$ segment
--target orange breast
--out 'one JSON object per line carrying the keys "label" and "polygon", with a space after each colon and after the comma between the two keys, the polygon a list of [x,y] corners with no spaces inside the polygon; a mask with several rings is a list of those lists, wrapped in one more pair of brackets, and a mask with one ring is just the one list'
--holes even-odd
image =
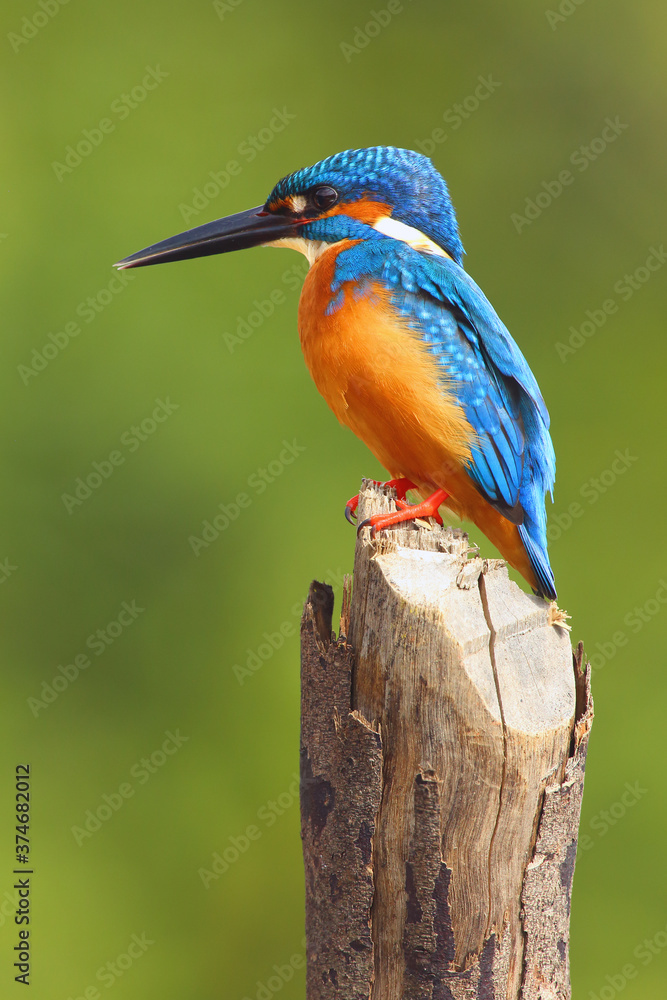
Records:
{"label": "orange breast", "polygon": [[299,331],[304,357],[316,385],[341,423],[346,425],[361,438],[394,478],[406,477],[416,484],[424,497],[441,487],[451,494],[446,506],[459,516],[475,523],[493,542],[508,561],[536,587],[534,575],[516,527],[487,502],[474,485],[463,466],[470,458],[475,433],[455,395],[444,380],[442,370],[417,333],[411,330],[391,306],[387,292],[379,285],[372,286],[369,295],[357,296],[358,287],[352,281],[343,286],[343,302],[331,315],[325,314],[332,297],[330,289],[338,253],[353,244],[347,240],[326,250],[311,267],[304,284],[299,305]]}
{"label": "orange breast", "polygon": [[337,255],[349,242],[326,251],[309,270],[299,303],[299,332],[306,362],[318,389],[340,421],[350,427],[394,476],[404,476],[427,489],[446,488],[455,495],[453,480],[461,475],[461,466],[469,457],[474,433],[458,401],[442,382],[442,371],[422,340],[394,311],[383,288],[373,285],[369,294],[358,297],[355,283],[343,285],[343,303],[330,315],[325,315],[332,296],[330,289]]}

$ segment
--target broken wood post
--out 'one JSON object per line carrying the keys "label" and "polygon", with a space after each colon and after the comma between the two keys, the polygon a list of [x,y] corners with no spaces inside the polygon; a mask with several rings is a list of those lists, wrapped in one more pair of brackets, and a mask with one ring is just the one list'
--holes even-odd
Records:
{"label": "broken wood post", "polygon": [[[357,539],[353,591],[346,586],[338,640],[332,633],[333,592],[325,584],[312,584],[302,622],[301,808],[306,887],[307,1000],[566,1000],[570,997],[568,945],[570,903],[588,736],[593,717],[589,668],[584,669],[581,643],[573,660],[567,629],[552,623],[553,612],[543,600],[526,594],[508,578],[504,562],[472,556],[465,533],[419,524],[391,528],[372,540],[366,528]],[[360,497],[359,519],[395,508],[386,491],[366,481]]]}

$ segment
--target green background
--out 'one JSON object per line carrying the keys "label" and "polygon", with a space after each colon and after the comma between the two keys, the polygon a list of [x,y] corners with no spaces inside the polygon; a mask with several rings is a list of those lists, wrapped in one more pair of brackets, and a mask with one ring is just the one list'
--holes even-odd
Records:
{"label": "green background", "polygon": [[[664,599],[665,272],[643,273],[631,296],[617,290],[665,239],[665,14],[661,4],[562,0],[553,17],[541,3],[408,1],[374,37],[355,35],[375,8],[344,2],[131,3],[70,2],[50,16],[34,0],[4,5],[0,36],[3,103],[0,201],[2,474],[0,495],[2,640],[0,994],[26,995],[13,981],[12,804],[14,765],[29,760],[33,773],[32,997],[49,1000],[108,994],[132,998],[252,998],[279,968],[303,956],[303,888],[294,772],[298,769],[298,639],[292,633],[274,653],[263,635],[289,631],[312,577],[339,581],[351,569],[354,537],[341,512],[363,475],[382,475],[366,448],[335,421],[308,378],[296,334],[298,255],[258,250],[140,271],[111,295],[112,262],[174,232],[259,204],[280,176],[341,149],[382,143],[413,147],[441,129],[432,157],[449,182],[473,273],[526,353],[549,405],[559,466],[550,545],[561,603],[572,615],[573,637],[597,655],[594,688],[597,716],[590,750],[582,831],[589,839],[575,870],[571,956],[575,997],[598,996],[629,962],[638,970],[622,993],[629,1000],[665,994],[667,948],[643,960],[632,953],[667,927],[664,766]],[[253,501],[197,556],[188,541],[241,491]],[[198,872],[253,824],[260,836],[206,889]],[[99,656],[85,642],[133,601],[143,609]],[[72,830],[127,783],[133,794],[79,845]],[[63,498],[116,450],[124,461],[69,512]],[[50,704],[30,710],[59,671],[87,651],[91,664]],[[527,224],[511,221],[566,168],[574,179]],[[114,125],[71,171],[53,167],[106,117]],[[153,942],[118,978],[96,979],[97,971],[126,952],[134,934]],[[184,207],[232,159],[241,167],[187,222]],[[557,350],[609,298],[618,308],[574,351]],[[582,170],[577,150],[601,135],[608,117],[628,126]],[[284,439],[303,449],[260,494],[251,476],[279,459]],[[278,289],[273,313],[230,351],[229,335]],[[69,324],[80,330],[32,376],[26,368]],[[116,102],[142,84],[149,66],[167,75],[124,113]],[[455,104],[471,109],[480,76],[494,81],[493,93],[458,120]],[[305,995],[302,968],[280,990],[284,999]],[[272,653],[242,684],[233,666]],[[149,423],[158,399],[178,407],[160,424]],[[176,753],[162,754],[166,730],[186,738]],[[276,109],[291,116],[280,131],[270,126]],[[145,441],[129,430],[147,420]],[[248,135],[263,147],[251,157]],[[138,762],[153,755],[152,775]]]}

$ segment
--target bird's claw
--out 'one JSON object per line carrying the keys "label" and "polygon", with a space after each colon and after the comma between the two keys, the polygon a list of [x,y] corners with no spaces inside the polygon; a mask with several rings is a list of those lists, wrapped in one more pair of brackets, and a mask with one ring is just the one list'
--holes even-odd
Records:
{"label": "bird's claw", "polygon": [[432,517],[442,527],[443,521],[438,508],[446,500],[449,495],[445,490],[438,490],[425,500],[417,504],[410,504],[399,499],[395,502],[399,509],[393,513],[373,516],[360,523],[357,529],[358,535],[364,527],[371,527],[371,538],[375,537],[377,531],[405,521],[428,517]]}
{"label": "bird's claw", "polygon": [[375,538],[375,529],[372,525],[372,518],[367,518],[357,526],[357,536],[359,536],[362,530],[366,527],[371,526],[371,538]]}
{"label": "bird's claw", "polygon": [[[397,493],[397,500],[395,501],[402,510],[405,506],[407,490],[416,488],[410,480],[404,478],[388,480],[387,482],[373,481],[376,485],[386,488],[394,488]],[[345,509],[345,515],[346,519],[349,523],[354,525],[356,518],[356,512],[359,502],[359,493],[348,500]],[[359,531],[363,525],[358,526]]]}
{"label": "bird's claw", "polygon": [[359,495],[357,494],[348,501],[345,507],[345,515],[346,519],[350,524],[354,525],[356,518],[356,511],[359,501]]}
{"label": "bird's claw", "polygon": [[[357,536],[364,527],[371,526],[371,539],[375,538],[377,527],[379,526],[380,530],[386,525],[375,523],[387,517],[393,516],[390,514],[388,515],[376,515],[366,519],[357,526]],[[408,510],[413,506],[404,501],[397,499],[395,502],[399,509],[399,511]]]}
{"label": "bird's claw", "polygon": [[345,517],[348,522],[354,526],[356,519],[355,507],[348,503],[345,508]]}

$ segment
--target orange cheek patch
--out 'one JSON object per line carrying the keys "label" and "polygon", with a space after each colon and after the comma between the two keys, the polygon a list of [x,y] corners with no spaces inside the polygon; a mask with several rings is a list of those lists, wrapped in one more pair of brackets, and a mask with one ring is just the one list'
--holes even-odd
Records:
{"label": "orange cheek patch", "polygon": [[384,203],[365,200],[361,199],[362,200],[346,203],[337,204],[319,218],[325,218],[340,215],[345,215],[363,222],[371,226],[382,217],[391,216],[392,208],[388,205]]}
{"label": "orange cheek patch", "polygon": [[[372,226],[378,219],[391,216],[392,212],[392,207],[384,203],[362,199],[358,201],[337,204],[327,211],[310,219],[303,219],[304,222],[317,220],[340,215],[345,215],[363,222]],[[295,207],[294,197],[288,195],[271,203],[270,211],[280,211],[295,212]],[[296,199],[305,197],[297,194]]]}

